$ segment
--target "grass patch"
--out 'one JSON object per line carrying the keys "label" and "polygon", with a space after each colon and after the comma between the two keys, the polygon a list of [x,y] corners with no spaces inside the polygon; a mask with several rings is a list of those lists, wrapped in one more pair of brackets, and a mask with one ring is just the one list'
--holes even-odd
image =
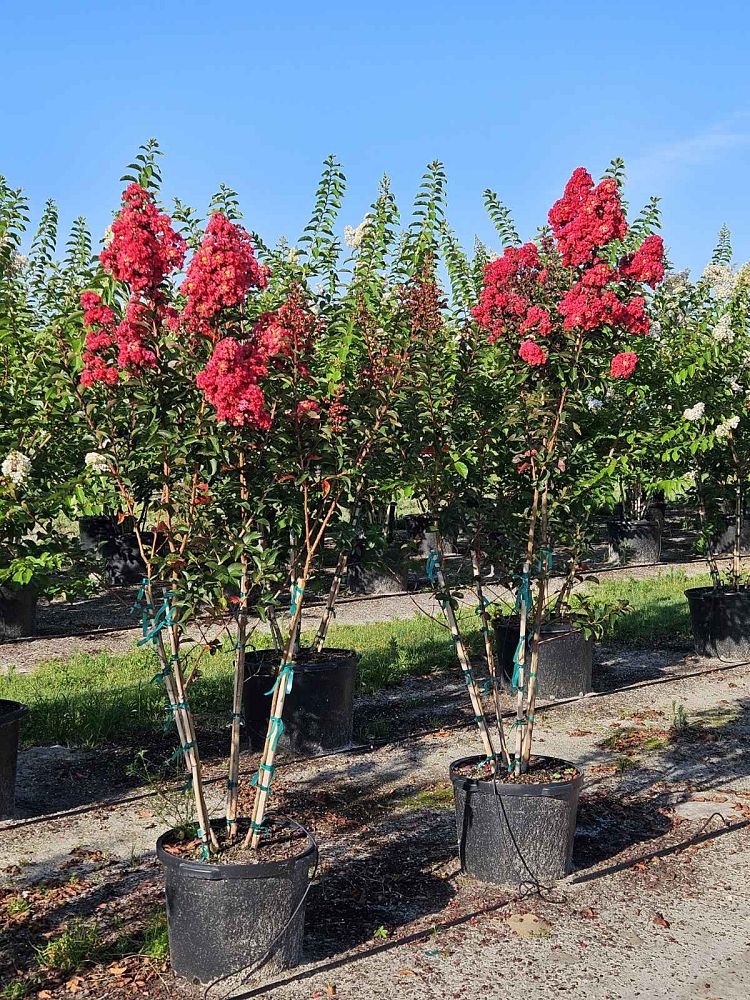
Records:
{"label": "grass patch", "polygon": [[[127,654],[78,654],[67,660],[54,660],[41,664],[30,675],[11,672],[0,680],[0,697],[25,703],[32,709],[23,730],[25,744],[94,747],[109,743],[131,744],[134,737],[162,732],[166,717],[163,688],[152,680],[159,668],[152,648],[135,648]],[[455,651],[447,630],[423,615],[410,620],[341,626],[334,625],[329,634],[329,646],[355,649],[360,653],[359,688],[365,695],[402,681],[405,677],[455,668]],[[210,655],[201,648],[189,656],[198,658],[201,677],[191,689],[190,700],[200,730],[220,732],[226,727],[232,689],[232,655],[229,649]],[[476,649],[481,639],[475,615],[465,615],[468,641]],[[270,645],[270,637],[258,634],[253,637],[258,647]],[[304,634],[303,643],[312,639],[312,633]]]}
{"label": "grass patch", "polygon": [[442,782],[421,789],[413,795],[400,799],[397,803],[399,807],[410,809],[452,809],[454,802],[452,785],[446,782]]}
{"label": "grass patch", "polygon": [[86,921],[73,921],[60,935],[49,940],[37,953],[39,967],[49,970],[55,970],[66,973],[75,971],[88,961],[95,961],[101,956],[103,949],[100,933],[96,926]]}
{"label": "grass patch", "polygon": [[599,600],[609,602],[626,601],[632,609],[614,621],[605,638],[635,646],[661,645],[670,644],[683,646],[689,643],[692,637],[688,604],[684,591],[690,587],[710,586],[710,577],[706,575],[688,577],[684,572],[675,570],[657,576],[640,580],[628,579],[607,580],[603,574],[600,584],[591,588],[591,594]]}
{"label": "grass patch", "polygon": [[165,912],[161,911],[152,916],[147,922],[144,929],[144,942],[140,952],[145,956],[156,959],[162,959],[167,957],[169,952],[167,918]]}

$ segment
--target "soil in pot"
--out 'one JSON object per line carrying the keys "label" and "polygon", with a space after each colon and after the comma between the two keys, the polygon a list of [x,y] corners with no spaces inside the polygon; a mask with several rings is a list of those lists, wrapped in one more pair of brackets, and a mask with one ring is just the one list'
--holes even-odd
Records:
{"label": "soil in pot", "polygon": [[[354,696],[358,655],[352,650],[326,649],[319,653],[301,649],[295,665],[292,689],[286,695],[283,713],[284,729],[278,747],[299,754],[314,754],[321,751],[345,748],[352,744]],[[260,650],[246,654],[243,700],[243,735],[252,750],[261,750],[268,727],[271,691],[279,664],[279,654],[272,650]]]}
{"label": "soil in pot", "polygon": [[[268,817],[266,824],[268,832],[258,852],[253,854],[238,847],[209,861],[195,860],[195,844],[180,838],[180,831],[171,830],[157,841],[157,855],[164,868],[171,966],[177,975],[205,984],[217,978],[253,968],[262,961],[267,968],[285,969],[298,964],[302,954],[306,894],[317,867],[317,848],[311,836],[294,821]],[[213,824],[218,835],[224,830],[223,821]],[[247,821],[241,821],[240,836],[247,827]]]}
{"label": "soil in pot", "polygon": [[621,565],[647,565],[659,562],[661,557],[662,519],[655,516],[635,521],[612,521],[608,523],[609,544],[611,557],[618,560]]}
{"label": "soil in pot", "polygon": [[0,820],[13,818],[14,813],[18,747],[21,721],[28,713],[28,707],[18,702],[0,699]]}
{"label": "soil in pot", "polygon": [[[544,699],[555,699],[575,697],[589,693],[592,689],[593,641],[564,623],[551,623],[542,626],[542,639],[540,643],[537,670],[537,695]],[[514,669],[514,658],[520,637],[520,620],[515,617],[494,619],[494,628],[498,659],[505,683],[510,685]],[[525,662],[526,670],[530,669],[530,654],[527,643]]]}
{"label": "soil in pot", "polygon": [[750,590],[713,589],[711,586],[687,589],[685,593],[689,604],[692,629],[696,653],[700,656],[735,661],[750,661]]}
{"label": "soil in pot", "polygon": [[34,635],[36,630],[37,592],[35,588],[29,587],[14,587],[0,586],[0,639],[14,639]]}
{"label": "soil in pot", "polygon": [[532,757],[527,774],[520,781],[510,780],[507,775],[499,774],[495,782],[484,767],[485,757],[473,756],[454,761],[450,767],[450,777],[453,787],[459,851],[462,870],[480,880],[499,884],[546,883],[565,876],[571,869],[578,800],[584,772],[571,763],[553,758]]}

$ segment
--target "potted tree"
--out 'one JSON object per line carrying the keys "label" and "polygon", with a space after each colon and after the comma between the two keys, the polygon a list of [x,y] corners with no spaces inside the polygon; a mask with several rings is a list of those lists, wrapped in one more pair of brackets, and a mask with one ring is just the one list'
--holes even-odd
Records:
{"label": "potted tree", "polygon": [[[747,268],[733,268],[728,230],[723,230],[711,262],[698,282],[690,282],[685,275],[672,275],[657,297],[655,306],[660,328],[660,346],[665,370],[670,373],[670,412],[661,437],[662,457],[676,484],[697,500],[702,547],[711,577],[711,586],[687,589],[696,651],[699,655],[731,660],[747,659],[750,654],[750,596],[742,570],[743,537],[745,533],[746,484],[750,466],[748,446],[750,383],[746,375],[750,338],[747,309],[750,302],[750,275]],[[728,555],[728,564],[720,561]]]}
{"label": "potted tree", "polygon": [[550,575],[554,525],[563,519],[571,491],[570,478],[601,482],[617,470],[618,439],[608,441],[606,447],[582,439],[581,419],[592,396],[615,395],[624,414],[642,392],[631,379],[642,355],[650,350],[643,284],[656,285],[663,276],[663,249],[660,237],[644,234],[638,223],[630,237],[620,197],[621,166],[618,162],[598,185],[582,167],[576,170],[549,215],[549,229],[542,230],[537,242],[510,246],[485,268],[483,290],[473,315],[492,346],[498,373],[508,373],[511,391],[501,415],[508,420],[515,461],[512,465],[523,504],[526,537],[518,563],[517,603],[520,638],[515,653],[516,715],[505,754],[485,745],[483,754],[455,761],[451,767],[463,868],[481,878],[500,882],[553,879],[569,871],[582,771],[577,765],[532,754],[541,649],[560,640],[545,634],[545,625],[561,597],[551,593]]}

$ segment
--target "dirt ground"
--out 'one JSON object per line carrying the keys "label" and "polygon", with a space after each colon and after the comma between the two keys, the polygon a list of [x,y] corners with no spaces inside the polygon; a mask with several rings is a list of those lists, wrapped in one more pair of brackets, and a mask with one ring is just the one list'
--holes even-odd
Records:
{"label": "dirt ground", "polygon": [[[450,674],[415,679],[357,703],[359,731],[372,724],[388,743],[312,761],[287,760],[278,773],[275,808],[305,823],[320,843],[321,865],[308,899],[304,964],[284,975],[233,985],[231,996],[290,1000],[336,997],[340,1000],[514,998],[520,995],[546,1000],[563,995],[590,1000],[693,1000],[746,1000],[750,986],[750,665],[719,664],[679,652],[607,648],[597,653],[595,695],[539,710],[537,750],[574,761],[585,769],[572,874],[554,887],[505,889],[475,882],[460,873],[447,769],[451,760],[479,749],[460,686]],[[202,996],[174,980],[165,960],[139,955],[150,924],[163,909],[161,873],[152,851],[156,837],[172,820],[174,806],[127,774],[128,752],[96,753],[58,748],[22,750],[19,762],[19,821],[0,825],[0,847],[4,865],[0,894],[0,990],[25,982],[29,996],[105,998]],[[82,920],[99,928],[89,963],[69,971],[39,966],[46,945]],[[222,779],[218,752],[206,755],[213,805],[220,806]],[[242,770],[251,774],[255,760],[247,755]],[[429,730],[418,738],[402,739],[407,732]],[[226,996],[227,983],[208,996]]]}

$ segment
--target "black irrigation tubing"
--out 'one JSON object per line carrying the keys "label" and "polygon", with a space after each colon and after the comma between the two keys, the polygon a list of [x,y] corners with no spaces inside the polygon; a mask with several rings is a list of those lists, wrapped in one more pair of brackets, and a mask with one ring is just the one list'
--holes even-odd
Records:
{"label": "black irrigation tubing", "polygon": [[[278,769],[348,755],[356,755],[391,746],[395,747],[406,742],[431,736],[441,733],[470,728],[474,725],[474,719],[464,719],[458,722],[412,732],[393,739],[376,740],[344,748],[307,756],[292,757],[279,763]],[[614,696],[624,692],[724,672],[731,669],[750,665],[750,660],[723,663],[712,668],[645,680],[607,691],[592,692],[582,697],[573,697],[549,702],[536,706],[539,713],[594,699]],[[150,790],[130,795],[99,800],[95,803],[35,816],[0,822],[0,833],[83,814],[99,809],[105,809],[128,804],[157,796],[160,791]],[[227,780],[223,774],[204,780],[206,786]],[[516,715],[512,710],[501,713],[503,718],[511,718]]]}
{"label": "black irrigation tubing", "polygon": [[[137,624],[101,628],[91,631],[52,633],[45,632],[31,636],[0,639],[0,647],[49,640],[72,638],[93,638],[114,633],[136,631],[141,627]],[[626,573],[632,570],[646,569],[669,570],[704,564],[705,559],[699,559],[652,563],[634,563],[623,566],[617,565],[611,566],[607,565],[581,570],[583,574],[599,576],[611,573]],[[336,605],[347,605],[405,597],[429,596],[434,592],[429,586],[414,590],[395,591],[390,593],[367,595],[355,595],[338,599]],[[325,603],[325,596],[306,599],[306,608],[321,608]],[[220,623],[231,619],[232,614],[224,616],[207,617],[198,621]],[[483,580],[483,585],[496,588],[501,586],[500,581]],[[553,578],[563,579],[568,574],[554,571],[549,575]],[[653,576],[660,576],[661,572],[655,572]]]}

